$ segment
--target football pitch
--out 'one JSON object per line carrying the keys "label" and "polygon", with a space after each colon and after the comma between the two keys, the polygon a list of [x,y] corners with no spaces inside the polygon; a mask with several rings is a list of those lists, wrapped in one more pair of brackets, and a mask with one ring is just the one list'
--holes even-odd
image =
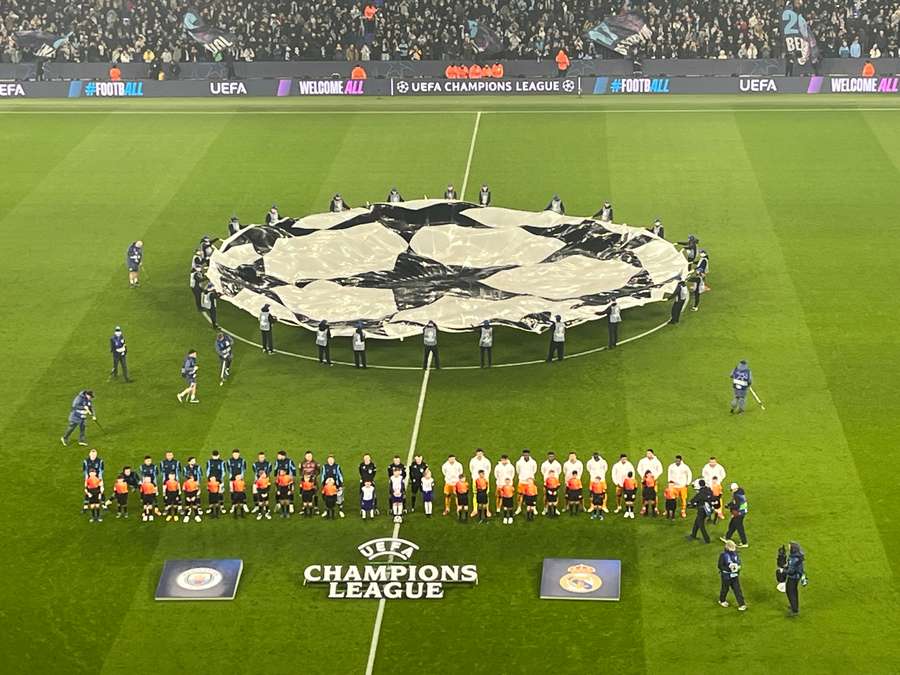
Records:
{"label": "football pitch", "polygon": [[[0,407],[4,600],[0,601],[0,659],[8,673],[293,672],[323,667],[334,673],[706,672],[725,666],[749,672],[900,672],[900,541],[892,460],[897,442],[899,340],[896,289],[900,284],[900,108],[891,98],[796,98],[676,97],[664,100],[453,99],[4,103],[0,108],[0,267],[5,405]],[[352,205],[383,200],[393,185],[409,198],[440,195],[450,181],[471,201],[486,181],[498,206],[538,211],[558,191],[570,214],[590,215],[608,198],[619,222],[645,226],[661,216],[670,241],[696,234],[711,258],[710,287],[699,312],[626,344],[564,361],[479,370],[446,368],[478,364],[476,336],[441,334],[441,370],[422,376],[420,340],[368,341],[369,363],[397,369],[322,368],[314,358],[313,333],[276,324],[274,357],[239,340],[231,380],[219,388],[213,331],[187,288],[191,255],[201,235],[224,236],[229,216],[260,223],[271,204],[294,217],[324,211],[336,191]],[[388,515],[364,522],[356,510],[356,467],[364,451],[373,454],[384,500],[384,469],[396,453],[405,461],[413,446],[436,471],[451,452],[465,461],[481,446],[492,460],[530,448],[540,464],[547,452],[638,456],[652,447],[666,467],[680,453],[696,474],[712,454],[747,491],[749,548],[741,551],[748,612],[719,608],[716,562],[725,523],[711,527],[712,545],[685,541],[689,520],[568,517],[478,524],[413,513],[399,526],[399,536],[418,544],[414,564],[478,564],[478,586],[449,585],[441,600],[329,600],[327,587],[302,584],[306,565],[363,565],[357,545],[395,532]],[[89,425],[88,439],[106,461],[107,491],[120,467],[172,448],[180,460],[238,447],[251,462],[258,450],[336,455],[348,480],[347,519],[206,520],[202,523],[141,523],[135,496],[130,519],[91,524],[81,513],[83,447],[59,445],[73,395],[92,387],[101,429]],[[233,602],[156,603],[153,596],[164,560],[186,558],[241,558],[244,578]],[[543,558],[621,559],[620,602],[552,602],[538,599]],[[801,590],[801,616],[786,619],[787,598],[774,588],[775,550],[792,539],[804,546],[810,585]],[[541,360],[546,356],[547,336],[497,329],[495,363]],[[747,358],[766,411],[749,402],[747,415],[729,416],[730,370]],[[132,385],[109,380],[108,337],[118,323],[128,338]],[[622,340],[645,333],[668,319],[668,302],[623,312]],[[190,347],[200,352],[199,406],[178,405],[181,359]],[[136,238],[144,240],[146,273],[138,290],[128,288],[123,254]],[[254,343],[259,339],[254,318],[220,302],[220,324]],[[568,353],[605,345],[605,321],[569,330]],[[332,358],[352,361],[347,338],[333,343]]]}

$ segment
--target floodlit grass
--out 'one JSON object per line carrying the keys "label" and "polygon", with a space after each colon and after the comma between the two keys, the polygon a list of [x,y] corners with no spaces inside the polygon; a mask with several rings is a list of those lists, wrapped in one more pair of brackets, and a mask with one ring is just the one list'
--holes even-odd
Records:
{"label": "floodlit grass", "polygon": [[[359,564],[358,543],[393,530],[388,517],[365,523],[353,511],[342,521],[222,521],[191,525],[112,520],[93,526],[80,514],[81,448],[59,445],[69,403],[79,389],[92,386],[105,434],[91,426],[88,437],[106,460],[108,483],[121,466],[172,448],[180,458],[239,447],[249,459],[257,450],[335,453],[352,484],[364,450],[384,468],[394,453],[407,457],[422,373],[331,368],[237,344],[233,381],[216,387],[212,330],[195,309],[187,284],[191,250],[202,234],[224,234],[229,216],[259,222],[272,201],[290,216],[323,210],[336,190],[352,203],[380,200],[394,184],[408,197],[439,194],[448,181],[461,185],[476,111],[483,111],[466,196],[486,180],[498,205],[538,210],[558,191],[572,214],[590,214],[608,197],[620,222],[647,224],[660,215],[674,240],[695,232],[711,255],[711,291],[684,322],[622,347],[550,366],[433,372],[429,382],[417,447],[436,469],[451,451],[467,459],[478,445],[495,461],[502,452],[602,452],[607,459],[653,447],[666,465],[680,452],[697,472],[712,453],[747,490],[751,506],[742,580],[750,609],[745,615],[716,606],[718,546],[687,543],[685,521],[568,518],[505,526],[412,515],[400,532],[420,546],[416,562],[479,564],[479,586],[450,588],[442,601],[390,601],[386,603],[375,672],[693,672],[738,667],[747,672],[896,672],[900,666],[896,586],[900,555],[891,456],[896,445],[899,252],[896,188],[900,172],[900,125],[893,99],[818,97],[619,99],[406,99],[401,101],[21,102],[0,107],[3,170],[0,182],[0,346],[6,397],[0,412],[4,540],[0,648],[10,672],[290,672],[326,663],[332,673],[362,673],[366,668],[377,602],[326,600],[326,589],[301,585],[307,563]],[[236,601],[228,603],[155,603],[153,593],[164,559],[240,556],[246,567]],[[543,557],[621,558],[623,599],[617,603],[557,603],[537,599]],[[792,538],[805,545],[810,586],[802,592],[802,616],[789,622],[773,577],[776,548]],[[746,357],[768,409],[728,416],[730,368]],[[546,355],[546,337],[505,330],[496,332],[496,361],[531,360]],[[126,331],[133,385],[108,382],[107,338],[117,323]],[[191,346],[200,350],[200,406],[178,406],[180,358]],[[420,343],[370,341],[370,362],[397,365],[420,363]],[[144,239],[148,275],[139,291],[128,290],[123,262],[126,245]],[[444,365],[475,364],[478,356],[474,335],[441,336]],[[668,306],[625,312],[622,338],[663,322]],[[313,356],[312,333],[276,326],[276,348]],[[598,322],[571,331],[570,352],[602,345],[606,327]],[[241,335],[256,339],[253,320],[222,304],[220,321]],[[332,356],[349,360],[349,341],[337,340]]]}

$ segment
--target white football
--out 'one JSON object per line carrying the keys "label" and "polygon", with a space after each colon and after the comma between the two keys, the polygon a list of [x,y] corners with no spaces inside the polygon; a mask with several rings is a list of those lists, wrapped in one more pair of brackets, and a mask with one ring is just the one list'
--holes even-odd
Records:
{"label": "white football", "polygon": [[402,523],[402,517],[398,515],[394,517],[393,522],[398,524],[401,523]]}

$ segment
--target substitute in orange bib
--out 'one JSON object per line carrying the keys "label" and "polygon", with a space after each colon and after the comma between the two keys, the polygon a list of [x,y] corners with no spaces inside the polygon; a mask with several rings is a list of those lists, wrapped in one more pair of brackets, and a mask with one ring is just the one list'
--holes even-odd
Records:
{"label": "substitute in orange bib", "polygon": [[351,80],[367,80],[367,75],[366,71],[360,64],[356,64],[351,71]]}
{"label": "substitute in orange bib", "polygon": [[473,65],[469,67],[469,73],[468,77],[471,79],[482,79],[482,70],[481,66],[477,64],[473,64]]}
{"label": "substitute in orange bib", "polygon": [[866,60],[861,72],[863,77],[874,77],[876,72],[874,65],[871,60]]}
{"label": "substitute in orange bib", "polygon": [[504,66],[500,63],[496,63],[491,66],[492,77],[496,79],[503,78],[504,76]]}

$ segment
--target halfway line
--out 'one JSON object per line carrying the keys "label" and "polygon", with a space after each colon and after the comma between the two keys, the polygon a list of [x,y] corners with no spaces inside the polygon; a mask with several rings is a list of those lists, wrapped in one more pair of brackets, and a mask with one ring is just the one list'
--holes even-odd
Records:
{"label": "halfway line", "polygon": [[478,111],[476,114],[475,123],[470,143],[464,177],[460,192],[460,199],[464,201],[472,160],[482,112]]}
{"label": "halfway line", "polygon": [[[412,463],[416,447],[431,369],[432,354],[428,353],[426,367],[424,371],[408,453],[406,465],[408,468]],[[382,596],[378,604],[366,669],[366,675],[372,675],[381,631],[386,600]],[[392,537],[397,539],[400,529],[400,523],[394,523]],[[408,484],[409,476],[407,471],[406,483]],[[393,556],[390,556],[389,562],[393,562]]]}

